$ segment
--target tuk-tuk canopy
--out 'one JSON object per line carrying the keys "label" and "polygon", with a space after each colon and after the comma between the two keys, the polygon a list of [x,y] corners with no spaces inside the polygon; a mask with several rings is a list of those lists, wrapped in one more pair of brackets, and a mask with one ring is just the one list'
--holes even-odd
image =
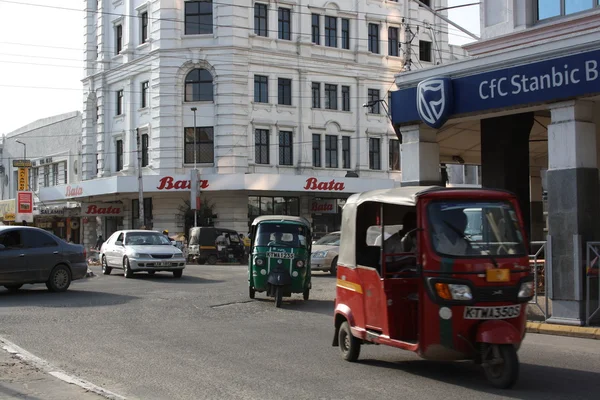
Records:
{"label": "tuk-tuk canopy", "polygon": [[290,222],[302,224],[306,226],[306,227],[310,229],[311,225],[307,219],[303,217],[282,215],[267,215],[263,216],[256,217],[252,223],[252,228],[262,222]]}

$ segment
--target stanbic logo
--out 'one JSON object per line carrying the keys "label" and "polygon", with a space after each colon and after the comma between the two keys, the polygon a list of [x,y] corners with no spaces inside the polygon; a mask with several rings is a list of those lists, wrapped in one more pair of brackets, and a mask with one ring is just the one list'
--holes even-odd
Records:
{"label": "stanbic logo", "polygon": [[428,125],[436,129],[442,126],[446,121],[450,113],[452,106],[452,81],[448,78],[438,77],[424,80],[417,85],[417,108],[420,118]]}

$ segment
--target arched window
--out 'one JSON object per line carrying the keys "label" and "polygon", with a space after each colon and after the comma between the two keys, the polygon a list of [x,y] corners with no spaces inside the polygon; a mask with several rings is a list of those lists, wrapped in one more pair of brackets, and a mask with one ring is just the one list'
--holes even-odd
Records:
{"label": "arched window", "polygon": [[213,101],[213,81],[211,73],[204,69],[194,69],[186,75],[185,84],[185,102],[204,101]]}

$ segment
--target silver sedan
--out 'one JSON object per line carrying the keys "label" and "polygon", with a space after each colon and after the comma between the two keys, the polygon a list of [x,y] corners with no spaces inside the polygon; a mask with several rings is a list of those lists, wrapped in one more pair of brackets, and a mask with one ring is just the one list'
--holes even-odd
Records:
{"label": "silver sedan", "polygon": [[311,270],[318,271],[329,271],[331,275],[336,275],[341,233],[339,232],[332,232],[318,240],[312,245],[311,264]]}
{"label": "silver sedan", "polygon": [[166,236],[156,231],[138,230],[124,230],[115,232],[101,247],[100,256],[103,274],[109,275],[113,268],[123,269],[125,278],[131,278],[135,272],[147,271],[151,275],[158,271],[171,271],[175,278],[181,278],[186,262],[183,252],[172,244]]}

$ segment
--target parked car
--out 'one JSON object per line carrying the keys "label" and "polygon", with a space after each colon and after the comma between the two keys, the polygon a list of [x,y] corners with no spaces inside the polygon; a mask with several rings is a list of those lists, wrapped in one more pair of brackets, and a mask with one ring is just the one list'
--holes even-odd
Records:
{"label": "parked car", "polygon": [[176,279],[181,277],[186,264],[186,260],[181,250],[174,246],[168,238],[158,231],[138,230],[122,230],[113,233],[100,249],[100,257],[103,274],[109,275],[114,268],[123,269],[125,278],[131,278],[134,273],[144,271],[151,275],[158,271],[171,271]]}
{"label": "parked car", "polygon": [[0,226],[0,284],[10,290],[17,290],[25,284],[45,283],[49,291],[56,292],[63,292],[68,289],[72,281],[86,277],[88,267],[85,248],[81,245],[68,243],[54,235],[39,228],[22,226]]}
{"label": "parked car", "polygon": [[312,247],[311,262],[311,270],[322,271],[329,271],[331,275],[336,275],[337,267],[337,263],[340,243],[341,233],[339,232],[333,232],[326,235],[313,243]]}

